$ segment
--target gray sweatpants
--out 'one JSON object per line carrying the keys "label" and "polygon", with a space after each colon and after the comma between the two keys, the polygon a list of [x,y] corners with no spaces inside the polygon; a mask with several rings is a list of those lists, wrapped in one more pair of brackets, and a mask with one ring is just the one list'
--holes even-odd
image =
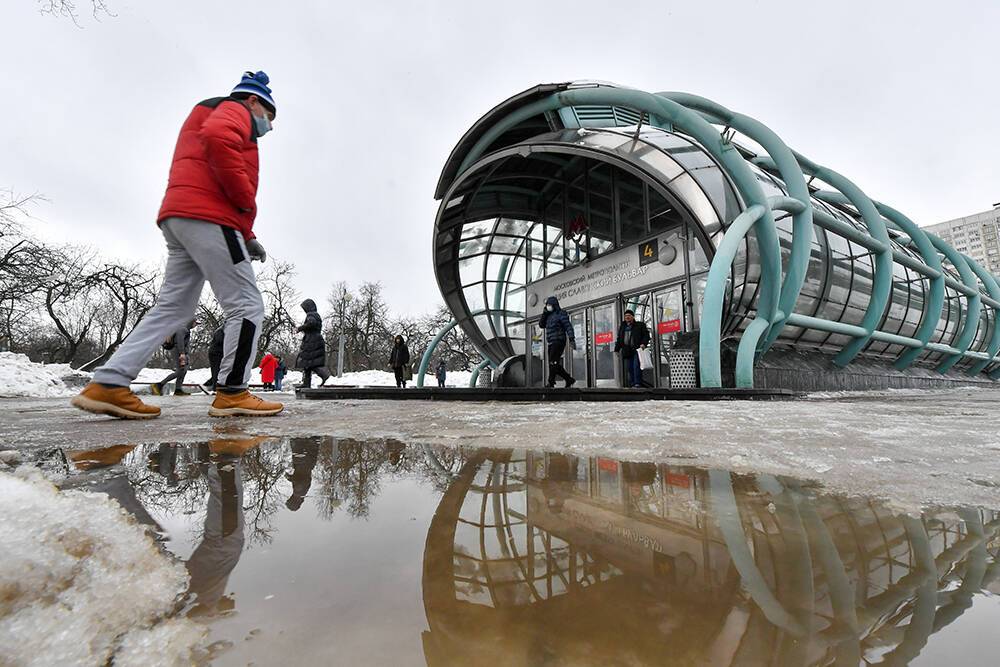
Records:
{"label": "gray sweatpants", "polygon": [[206,279],[225,314],[224,353],[218,377],[220,389],[246,389],[256,354],[264,307],[242,235],[235,230],[212,223],[182,218],[167,218],[160,226],[167,245],[168,257],[165,273],[156,304],[144,317],[106,364],[95,371],[94,382],[127,387],[153,355],[165,337],[192,319],[197,307]]}

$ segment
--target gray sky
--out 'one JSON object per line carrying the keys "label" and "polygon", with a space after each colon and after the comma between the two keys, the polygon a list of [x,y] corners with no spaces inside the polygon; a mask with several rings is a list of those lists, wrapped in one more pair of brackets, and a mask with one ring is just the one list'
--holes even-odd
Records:
{"label": "gray sky", "polygon": [[36,209],[45,237],[95,244],[118,257],[159,263],[165,254],[155,222],[179,125],[197,100],[228,93],[245,69],[268,71],[279,110],[274,132],[261,139],[261,181],[256,232],[272,257],[296,261],[300,290],[323,301],[333,280],[380,280],[393,310],[416,314],[439,302],[430,256],[435,181],[451,148],[470,125],[499,101],[536,83],[599,78],[650,91],[677,90],[698,93],[765,122],[793,148],[852,179],[871,195],[928,224],[986,209],[999,200],[997,118],[1000,2],[842,1],[637,2],[611,11],[609,3],[492,2],[451,1],[334,3],[107,0],[117,16],[96,22],[84,11],[79,29],[72,22],[39,15],[35,0],[4,0],[0,9],[3,112],[0,116],[0,188],[43,193],[51,200]]}

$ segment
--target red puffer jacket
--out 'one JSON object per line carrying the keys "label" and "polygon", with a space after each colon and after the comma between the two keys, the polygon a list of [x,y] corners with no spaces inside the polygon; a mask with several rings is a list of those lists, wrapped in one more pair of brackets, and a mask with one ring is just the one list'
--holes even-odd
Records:
{"label": "red puffer jacket", "polygon": [[158,223],[169,217],[181,217],[207,221],[236,229],[248,240],[254,238],[252,228],[256,213],[256,197],[259,164],[256,128],[249,110],[243,103],[232,98],[214,98],[199,103],[191,112],[181,129],[172,162],[166,193],[157,219]]}

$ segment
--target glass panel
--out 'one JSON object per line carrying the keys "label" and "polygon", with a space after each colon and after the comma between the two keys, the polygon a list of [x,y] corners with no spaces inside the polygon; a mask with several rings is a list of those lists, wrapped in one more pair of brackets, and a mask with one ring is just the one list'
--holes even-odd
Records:
{"label": "glass panel", "polygon": [[497,234],[503,234],[520,237],[525,235],[531,223],[530,221],[519,220],[504,218],[499,221],[496,231]]}
{"label": "glass panel", "polygon": [[591,312],[593,325],[592,334],[589,340],[592,347],[592,355],[594,362],[594,385],[599,387],[606,386],[618,386],[615,369],[615,363],[613,350],[616,333],[616,324],[614,310],[614,303],[592,307]]}
{"label": "glass panel", "polygon": [[496,223],[496,219],[489,219],[468,223],[464,225],[461,236],[463,239],[491,233]]}
{"label": "glass panel", "polygon": [[685,174],[668,183],[669,190],[688,206],[698,222],[704,226],[710,226],[718,222],[717,214],[705,194],[690,174]]}
{"label": "glass panel", "polygon": [[619,172],[615,182],[618,194],[620,229],[620,235],[622,246],[636,243],[648,235],[648,223],[646,218],[644,193],[645,185],[640,179],[626,172]]}
{"label": "glass panel", "polygon": [[543,343],[544,331],[538,326],[537,321],[529,324],[530,338],[530,356],[528,359],[528,385],[536,387],[542,386],[546,379],[544,375],[546,367],[544,356],[544,347]]}
{"label": "glass panel", "polygon": [[485,260],[485,255],[480,255],[473,257],[459,260],[459,275],[461,284],[464,285],[482,281],[483,277],[482,273]]}
{"label": "glass panel", "polygon": [[489,246],[490,240],[489,235],[468,240],[461,241],[459,247],[459,257],[465,257],[486,252]]}
{"label": "glass panel", "polygon": [[699,321],[703,306],[705,288],[707,281],[707,274],[702,274],[698,276],[692,276],[691,283],[693,294],[694,317],[695,321],[691,326],[692,329],[697,329],[699,325]]}
{"label": "glass panel", "polygon": [[463,287],[463,294],[470,313],[474,313],[483,310],[486,305],[483,289],[483,282],[468,285]]}
{"label": "glass panel", "polygon": [[701,240],[694,230],[689,228],[688,233],[689,271],[693,273],[708,269],[710,265]]}
{"label": "glass panel", "polygon": [[590,256],[595,257],[610,251],[615,247],[611,177],[611,167],[607,164],[602,164],[591,170],[588,177],[590,218],[589,230],[590,234]]}
{"label": "glass panel", "polygon": [[678,211],[657,191],[653,188],[648,188],[649,196],[649,217],[650,233],[657,234],[675,228],[681,223],[683,219]]}
{"label": "glass panel", "polygon": [[493,238],[490,248],[490,253],[501,254],[515,254],[519,253],[524,240],[523,237],[517,237],[497,236]]}
{"label": "glass panel", "polygon": [[683,323],[683,314],[682,291],[681,287],[674,287],[655,295],[656,323],[655,334],[658,340],[658,364],[659,386],[663,388],[670,388],[669,354],[676,342],[678,335],[684,330]]}

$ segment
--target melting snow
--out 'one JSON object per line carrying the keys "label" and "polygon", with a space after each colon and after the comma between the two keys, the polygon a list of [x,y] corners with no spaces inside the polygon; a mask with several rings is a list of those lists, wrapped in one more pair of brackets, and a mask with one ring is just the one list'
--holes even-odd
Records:
{"label": "melting snow", "polygon": [[106,495],[74,491],[60,492],[35,471],[21,475],[0,474],[0,543],[4,546],[0,566],[0,665],[105,665],[114,658],[114,664],[189,664],[205,630],[185,619],[165,619],[188,584],[185,568],[164,555],[143,529]]}

